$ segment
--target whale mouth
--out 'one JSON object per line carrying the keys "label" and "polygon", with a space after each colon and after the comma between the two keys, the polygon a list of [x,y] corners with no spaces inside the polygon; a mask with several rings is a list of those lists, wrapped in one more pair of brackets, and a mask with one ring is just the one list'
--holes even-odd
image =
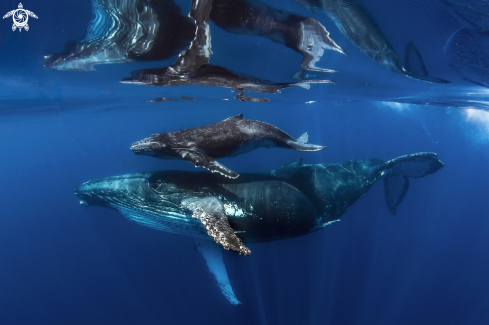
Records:
{"label": "whale mouth", "polygon": [[134,143],[130,146],[130,150],[134,152],[136,154],[142,154],[154,151],[160,148],[160,143],[147,139],[145,139]]}

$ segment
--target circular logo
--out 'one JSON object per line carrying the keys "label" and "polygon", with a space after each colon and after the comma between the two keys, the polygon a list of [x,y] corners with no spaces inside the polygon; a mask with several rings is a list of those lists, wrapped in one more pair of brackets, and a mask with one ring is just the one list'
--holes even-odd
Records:
{"label": "circular logo", "polygon": [[17,9],[14,14],[13,16],[13,20],[15,25],[20,28],[22,28],[26,25],[28,20],[28,16],[25,10],[23,9]]}

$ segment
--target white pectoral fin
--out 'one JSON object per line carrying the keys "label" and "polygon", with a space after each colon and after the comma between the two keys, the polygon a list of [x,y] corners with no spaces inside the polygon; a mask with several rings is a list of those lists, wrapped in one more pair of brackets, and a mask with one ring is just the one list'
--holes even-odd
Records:
{"label": "white pectoral fin", "polygon": [[221,248],[213,242],[208,240],[203,240],[195,239],[196,246],[197,250],[201,253],[205,260],[210,271],[214,276],[222,292],[231,304],[235,305],[242,304],[236,297],[230,283],[224,263]]}

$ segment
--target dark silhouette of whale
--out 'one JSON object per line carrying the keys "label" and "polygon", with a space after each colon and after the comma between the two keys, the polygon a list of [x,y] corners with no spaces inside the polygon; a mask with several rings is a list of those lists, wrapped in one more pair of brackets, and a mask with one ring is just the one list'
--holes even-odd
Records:
{"label": "dark silhouette of whale", "polygon": [[131,145],[130,149],[137,154],[148,155],[163,159],[184,159],[194,163],[196,167],[203,167],[213,172],[217,172],[229,178],[237,178],[239,174],[227,168],[215,160],[216,158],[233,157],[253,150],[260,147],[272,148],[277,147],[294,149],[298,151],[317,151],[327,148],[319,145],[307,144],[308,137],[307,132],[295,139],[280,129],[267,123],[243,118],[243,113],[233,117],[228,118],[220,122],[203,126],[166,133],[152,135]]}
{"label": "dark silhouette of whale", "polygon": [[268,174],[243,174],[237,179],[227,179],[210,173],[177,171],[167,171],[133,174],[103,178],[86,182],[74,190],[81,204],[113,208],[131,221],[163,231],[189,235],[204,239],[197,244],[198,250],[204,255],[210,270],[215,276],[226,298],[233,304],[238,304],[229,281],[219,246],[205,239],[211,238],[226,249],[246,255],[251,253],[244,243],[272,241],[301,236],[320,230],[338,220],[354,202],[365,195],[377,180],[384,179],[386,202],[391,213],[395,212],[409,188],[409,178],[420,178],[437,171],[444,166],[434,153],[418,153],[400,157],[386,162],[376,159],[353,160],[326,165],[320,164],[304,165],[300,160],[277,169]]}
{"label": "dark silhouette of whale", "polygon": [[360,1],[350,0],[297,0],[312,9],[321,9],[333,21],[342,34],[346,37],[365,54],[383,66],[394,72],[403,74],[409,77],[434,83],[449,83],[449,81],[429,75],[428,71],[419,52],[412,42],[408,43],[405,49],[405,65],[402,64],[391,43],[376,21],[364,7]]}

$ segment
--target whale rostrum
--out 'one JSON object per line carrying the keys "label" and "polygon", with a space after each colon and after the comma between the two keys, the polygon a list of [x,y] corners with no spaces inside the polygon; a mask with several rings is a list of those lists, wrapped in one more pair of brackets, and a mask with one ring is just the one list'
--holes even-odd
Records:
{"label": "whale rostrum", "polygon": [[130,149],[137,154],[148,155],[163,159],[184,159],[193,163],[197,167],[202,167],[230,178],[236,178],[240,175],[221,164],[214,159],[235,156],[252,151],[257,148],[262,147],[270,148],[277,147],[302,151],[317,151],[325,149],[326,147],[307,143],[308,137],[307,132],[295,139],[280,129],[267,123],[243,118],[243,113],[229,118],[220,122],[203,126],[166,133],[152,135],[131,145]]}
{"label": "whale rostrum", "polygon": [[399,157],[386,162],[378,159],[353,160],[331,164],[304,164],[299,160],[275,170],[268,174],[244,173],[237,179],[225,178],[215,174],[203,172],[167,171],[133,174],[103,178],[86,182],[74,190],[82,205],[93,205],[115,209],[130,221],[159,230],[193,236],[198,241],[197,248],[205,258],[209,269],[214,275],[225,297],[233,304],[239,304],[229,281],[219,246],[248,256],[252,252],[246,245],[250,243],[258,243],[302,236],[325,228],[340,219],[354,202],[365,195],[377,180],[384,179],[386,204],[393,215],[409,189],[409,179],[423,177],[439,170],[444,165],[434,153],[419,153]]}

